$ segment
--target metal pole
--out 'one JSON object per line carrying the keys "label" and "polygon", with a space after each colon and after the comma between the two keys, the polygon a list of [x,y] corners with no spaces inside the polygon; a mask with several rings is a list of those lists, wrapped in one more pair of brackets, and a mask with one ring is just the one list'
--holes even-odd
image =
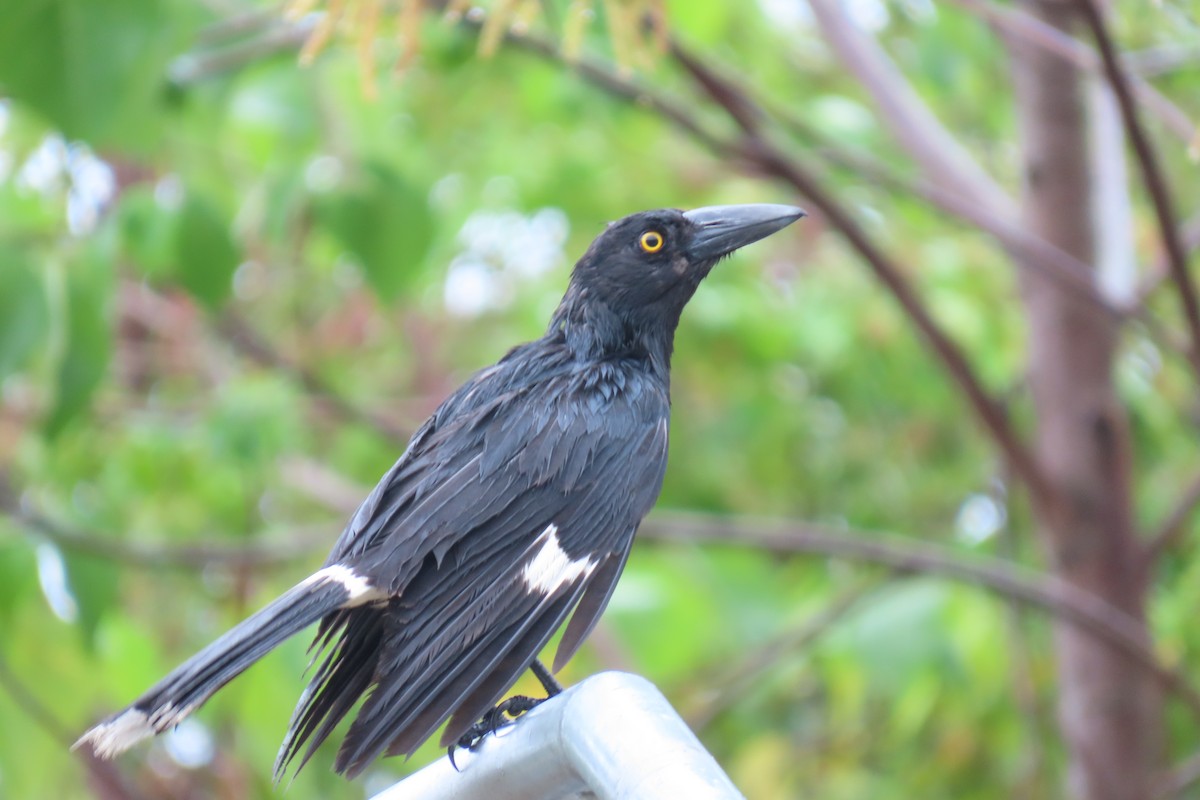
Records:
{"label": "metal pole", "polygon": [[373,800],[565,800],[572,798],[596,798],[600,800],[739,800],[744,798],[655,686],[643,678],[628,673],[606,672],[592,677],[545,702],[493,736],[487,736],[475,752],[455,752],[461,772],[455,770],[444,757],[374,797]]}

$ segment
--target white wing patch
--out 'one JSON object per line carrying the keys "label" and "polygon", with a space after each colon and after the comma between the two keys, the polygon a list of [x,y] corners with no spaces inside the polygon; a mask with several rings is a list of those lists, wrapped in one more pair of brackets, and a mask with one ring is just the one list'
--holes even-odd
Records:
{"label": "white wing patch", "polygon": [[321,583],[336,583],[342,585],[347,591],[349,595],[343,607],[353,607],[377,600],[384,599],[386,593],[372,586],[368,578],[358,574],[348,567],[336,564],[320,570],[307,578],[301,585],[311,585]]}
{"label": "white wing patch", "polygon": [[556,591],[563,585],[574,581],[581,575],[590,575],[596,566],[596,562],[588,557],[572,560],[562,548],[557,537],[557,526],[551,523],[538,538],[543,544],[532,560],[525,566],[522,576],[529,591],[547,595]]}

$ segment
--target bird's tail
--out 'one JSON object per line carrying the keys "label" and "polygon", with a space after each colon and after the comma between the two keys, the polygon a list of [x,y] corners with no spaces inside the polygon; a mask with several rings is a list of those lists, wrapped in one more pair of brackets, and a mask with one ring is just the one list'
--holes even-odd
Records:
{"label": "bird's tail", "polygon": [[107,718],[84,733],[75,744],[74,749],[88,743],[99,757],[110,758],[124,751],[143,739],[173,727],[202,705],[215,692],[286,639],[339,608],[350,608],[379,600],[384,596],[366,579],[347,567],[337,565],[322,569],[286,592],[267,606],[232,629],[170,673],[124,710]]}

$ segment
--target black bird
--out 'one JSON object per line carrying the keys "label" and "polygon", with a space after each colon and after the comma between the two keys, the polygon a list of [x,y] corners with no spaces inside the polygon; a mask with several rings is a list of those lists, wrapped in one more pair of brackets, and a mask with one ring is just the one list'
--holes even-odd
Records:
{"label": "black bird", "polygon": [[91,728],[79,739],[102,757],[113,757],[140,740],[175,726],[230,680],[286,639],[319,620],[314,647],[327,651],[295,711],[275,765],[278,776],[306,745],[301,767],[362,696],[366,696],[336,757],[335,769],[351,778],[382,753],[410,755],[448,719],[442,745],[458,741],[511,687],[574,608],[552,665],[555,672],[573,655],[600,616],[623,569],[635,532],[659,494],[667,461],[670,361],[679,314],[720,258],[781,229],[805,214],[793,206],[756,204],[642,212],[609,224],[575,266],[565,295],[541,339],[518,346],[453,393],[414,434],[406,450],[356,511],[323,567],[184,663],[125,709]]}

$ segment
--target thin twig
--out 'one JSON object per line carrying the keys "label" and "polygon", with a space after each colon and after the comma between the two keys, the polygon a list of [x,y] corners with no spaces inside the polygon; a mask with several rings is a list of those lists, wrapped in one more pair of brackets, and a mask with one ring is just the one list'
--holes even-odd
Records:
{"label": "thin twig", "polygon": [[126,565],[146,569],[179,569],[195,571],[210,567],[268,569],[304,560],[332,545],[336,533],[335,526],[308,526],[296,529],[285,539],[270,543],[257,541],[241,545],[221,545],[208,542],[171,544],[123,540],[102,534],[69,529],[40,516],[25,515],[15,520],[63,549],[94,556]]}
{"label": "thin twig", "polygon": [[[715,152],[728,154],[733,145],[713,133],[684,104],[648,87],[642,86],[600,63],[586,58],[568,61],[556,45],[547,39],[534,35],[510,32],[507,38],[521,49],[574,70],[589,82],[614,96],[659,115],[691,135],[702,144]],[[465,19],[460,24],[478,27],[478,22]]]}
{"label": "thin twig", "polygon": [[1161,554],[1176,544],[1187,529],[1186,524],[1192,515],[1200,506],[1200,476],[1196,476],[1188,487],[1173,509],[1169,512],[1146,544],[1144,551],[1144,557],[1148,565],[1153,563]]}
{"label": "thin twig", "polygon": [[883,580],[874,576],[856,582],[840,591],[818,611],[792,627],[743,655],[731,665],[723,661],[721,675],[696,681],[707,688],[702,699],[683,714],[690,726],[699,732],[709,725],[713,719],[738,702],[764,674],[777,667],[780,661],[789,654],[805,650],[841,620],[879,587]]}
{"label": "thin twig", "polygon": [[241,316],[230,310],[223,314],[217,326],[218,332],[230,343],[253,361],[281,372],[304,388],[307,393],[317,398],[335,412],[341,418],[366,425],[402,447],[406,446],[409,432],[384,417],[358,406],[334,389],[316,373],[284,355],[262,336]]}
{"label": "thin twig", "polygon": [[1153,202],[1169,264],[1171,277],[1175,284],[1183,307],[1191,342],[1191,361],[1195,370],[1200,374],[1200,304],[1197,300],[1196,291],[1187,267],[1187,256],[1176,227],[1170,190],[1159,165],[1158,156],[1141,123],[1130,87],[1129,79],[1119,61],[1101,12],[1094,0],[1078,0],[1078,4],[1094,36],[1105,68],[1105,72],[1117,98],[1124,122],[1138,159],[1147,188]]}
{"label": "thin twig", "polygon": [[148,569],[171,568],[200,570],[211,566],[269,568],[305,559],[331,544],[336,532],[331,525],[314,525],[298,529],[285,539],[271,542],[255,541],[242,544],[215,544],[208,536],[203,542],[180,544],[140,542],[119,539],[98,532],[81,530],[54,520],[18,499],[4,481],[0,478],[0,511],[19,526],[66,550],[87,554],[126,565]]}
{"label": "thin twig", "polygon": [[282,6],[269,7],[236,12],[218,20],[200,30],[196,37],[196,43],[205,46],[211,46],[221,44],[228,40],[241,38],[249,34],[255,34],[265,29],[279,26]]}
{"label": "thin twig", "polygon": [[[167,67],[168,80],[176,87],[188,87],[214,76],[234,71],[281,52],[297,50],[309,39],[315,26],[315,18],[307,18],[292,22],[282,22],[269,27],[256,37],[215,49],[188,53],[173,60]],[[241,17],[233,18],[229,21],[231,27],[244,19],[253,23],[260,12],[252,12]]]}
{"label": "thin twig", "polygon": [[1193,44],[1168,44],[1146,48],[1142,50],[1125,53],[1122,60],[1131,74],[1143,78],[1154,77],[1179,70],[1196,69],[1200,64],[1200,47]]}
{"label": "thin twig", "polygon": [[[1136,302],[1138,306],[1143,306],[1148,302],[1150,297],[1170,276],[1170,264],[1167,255],[1164,251],[1153,267],[1149,270],[1149,274],[1138,289]],[[1180,226],[1179,236],[1186,253],[1190,255],[1200,247],[1200,214],[1196,214]]]}

